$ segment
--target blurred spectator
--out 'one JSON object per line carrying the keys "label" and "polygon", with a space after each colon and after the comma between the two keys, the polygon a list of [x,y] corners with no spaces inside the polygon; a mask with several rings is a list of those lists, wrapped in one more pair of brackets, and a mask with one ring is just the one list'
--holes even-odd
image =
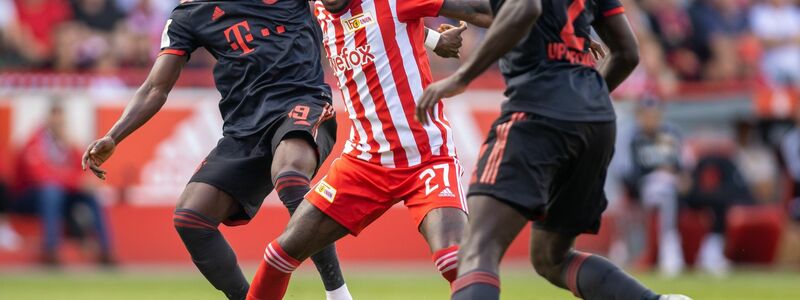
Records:
{"label": "blurred spectator", "polygon": [[[157,52],[165,22],[169,15],[169,10],[163,10],[163,4],[169,1],[142,0],[135,3],[128,3],[131,7],[128,8],[128,17],[118,29],[112,41],[121,66],[147,67]],[[160,7],[158,3],[162,3]]]}
{"label": "blurred spectator", "polygon": [[[48,115],[45,125],[35,133],[23,147],[19,155],[16,175],[19,177],[19,186],[23,196],[16,201],[16,209],[20,211],[38,213],[42,221],[44,231],[43,262],[50,264],[58,264],[57,252],[63,230],[62,223],[77,225],[88,223],[85,217],[78,214],[79,208],[88,209],[94,233],[99,245],[99,263],[111,263],[109,234],[102,208],[86,186],[81,166],[81,150],[71,145],[67,139],[65,118],[61,107],[53,106]],[[79,229],[81,226],[74,226],[70,229]]]}
{"label": "blurred spectator", "polygon": [[742,174],[727,154],[718,153],[718,151],[708,151],[710,152],[700,157],[692,173],[692,187],[685,200],[691,208],[709,209],[713,217],[711,232],[703,240],[698,255],[698,264],[705,271],[715,275],[724,275],[729,271],[730,263],[724,254],[726,221],[727,212],[731,206],[742,204],[753,204],[754,200]]}
{"label": "blurred spectator", "polygon": [[64,0],[13,0],[16,11],[16,19],[8,23],[7,39],[14,51],[29,63],[36,66],[43,66],[50,63],[55,47],[55,36],[59,30],[61,25],[69,21],[72,16],[72,12],[68,3]]}
{"label": "blurred spectator", "polygon": [[89,29],[106,33],[111,32],[125,16],[117,7],[113,1],[105,0],[72,0],[72,7],[74,11],[75,21],[88,27]]}
{"label": "blurred spectator", "polygon": [[793,85],[800,88],[800,8],[790,0],[767,0],[757,4],[752,9],[750,15],[751,26],[754,33],[760,40],[764,49],[761,65],[762,71],[770,84],[777,86]]}
{"label": "blurred spectator", "polygon": [[628,173],[626,181],[635,199],[638,199],[645,210],[657,212],[659,217],[659,236],[658,263],[660,271],[667,276],[676,276],[684,269],[684,262],[680,238],[677,228],[677,217],[679,205],[678,197],[682,189],[683,183],[681,155],[683,151],[680,137],[673,127],[663,122],[662,113],[662,105],[658,99],[651,97],[646,97],[638,104],[637,113],[637,125],[629,145],[630,150],[631,169]]}
{"label": "blurred spectator", "polygon": [[699,79],[700,73],[700,63],[697,57],[691,49],[692,36],[694,33],[694,29],[688,13],[682,5],[683,2],[679,0],[644,0],[640,2],[644,10],[647,14],[651,29],[656,36],[665,52],[667,60],[681,78],[685,79],[694,80]]}
{"label": "blurred spectator", "polygon": [[748,24],[746,7],[739,0],[696,0],[689,8],[689,12],[693,26],[692,48],[703,65],[702,77],[711,80],[733,80],[744,76],[749,66],[739,57],[740,48],[748,41],[744,37],[748,29]]}
{"label": "blurred spectator", "polygon": [[800,110],[797,110],[795,117],[795,127],[786,134],[781,147],[783,159],[790,177],[793,182],[793,189],[792,198],[790,201],[789,211],[791,216],[796,220],[800,221]]}
{"label": "blurred spectator", "polygon": [[21,242],[19,237],[9,222],[7,217],[11,203],[10,192],[7,185],[0,179],[0,250],[7,250],[12,251],[18,249]]}
{"label": "blurred spectator", "polygon": [[10,37],[17,29],[16,23],[17,25],[16,10],[13,1],[9,0],[0,0],[0,68],[8,66],[14,66],[13,62],[18,60],[13,49]]}
{"label": "blurred spectator", "polygon": [[624,99],[640,99],[650,94],[656,94],[662,97],[668,97],[674,95],[677,87],[678,78],[675,73],[666,62],[664,51],[656,36],[650,30],[650,24],[646,13],[636,5],[636,2],[625,0],[623,3],[626,9],[625,13],[634,29],[639,43],[640,63],[634,71],[622,85],[614,91],[616,97]]}
{"label": "blurred spectator", "polygon": [[778,166],[778,162],[773,151],[768,147],[763,144],[763,139],[759,138],[757,128],[754,120],[750,119],[741,119],[735,122],[736,146],[734,157],[734,161],[737,167],[741,172],[747,185],[752,193],[756,201],[760,203],[772,203],[776,201],[778,197],[778,188],[779,184],[778,179],[780,175]]}

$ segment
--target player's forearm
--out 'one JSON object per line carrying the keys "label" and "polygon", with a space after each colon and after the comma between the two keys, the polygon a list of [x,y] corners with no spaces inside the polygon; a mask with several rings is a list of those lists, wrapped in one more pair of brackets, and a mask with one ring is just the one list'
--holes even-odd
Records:
{"label": "player's forearm", "polygon": [[181,71],[187,60],[186,56],[168,55],[161,55],[156,60],[146,80],[136,92],[133,98],[128,104],[121,117],[106,135],[112,138],[117,145],[129,135],[148,121],[157,113],[166,101],[168,95],[179,78]]}
{"label": "player's forearm", "polygon": [[488,30],[485,39],[472,55],[456,73],[458,80],[466,84],[472,81],[496,61],[516,46],[522,38],[526,36],[538,18],[541,13],[541,2],[538,0],[508,0],[497,13],[496,20]]}
{"label": "player's forearm", "polygon": [[629,76],[638,64],[639,60],[638,52],[634,50],[625,51],[622,53],[616,53],[612,52],[609,56],[606,63],[601,66],[599,71],[605,80],[609,90],[609,92],[613,91]]}
{"label": "player's forearm", "polygon": [[160,109],[166,101],[168,92],[158,88],[153,87],[151,83],[144,83],[137,91],[133,99],[129,102],[120,118],[106,135],[112,138],[117,145],[133,132],[150,120]]}
{"label": "player's forearm", "polygon": [[445,0],[442,5],[439,14],[446,17],[464,21],[480,27],[489,27],[493,21],[493,17],[490,4],[488,0]]}

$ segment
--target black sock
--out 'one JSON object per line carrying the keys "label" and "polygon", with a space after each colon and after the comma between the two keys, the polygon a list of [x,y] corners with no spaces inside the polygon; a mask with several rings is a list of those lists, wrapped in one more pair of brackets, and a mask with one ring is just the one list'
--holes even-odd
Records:
{"label": "black sock", "polygon": [[[310,188],[310,180],[303,174],[296,172],[285,172],[278,175],[275,179],[275,189],[278,193],[279,197],[288,210],[292,215],[304,198],[305,194],[309,192]],[[313,255],[311,257],[320,275],[326,290],[331,291],[339,288],[345,284],[336,253],[335,244],[331,244]]]}
{"label": "black sock", "polygon": [[221,291],[230,299],[245,299],[249,285],[239,266],[234,252],[217,228],[218,223],[198,213],[188,209],[176,209],[173,218],[174,224],[176,229],[192,258],[193,262],[210,283],[216,288]]}
{"label": "black sock", "polygon": [[452,300],[495,300],[499,299],[500,291],[500,285],[499,278],[495,273],[477,270],[460,276],[452,284]]}
{"label": "black sock", "polygon": [[660,296],[645,287],[632,277],[609,261],[602,257],[576,251],[572,251],[563,273],[565,283],[575,296],[583,299],[622,300],[657,300]]}

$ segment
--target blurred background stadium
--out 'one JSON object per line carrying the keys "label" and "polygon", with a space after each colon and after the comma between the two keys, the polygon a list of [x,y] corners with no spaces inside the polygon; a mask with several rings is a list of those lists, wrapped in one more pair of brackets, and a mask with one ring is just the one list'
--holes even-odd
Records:
{"label": "blurred background stadium", "polygon": [[[626,12],[640,40],[641,65],[615,94],[619,128],[616,155],[607,185],[610,203],[600,235],[579,238],[577,247],[603,254],[637,273],[657,291],[680,291],[700,299],[800,299],[800,182],[800,0],[625,0]],[[79,155],[87,143],[110,128],[154,61],[165,22],[176,0],[0,0],[0,243],[0,299],[217,299],[221,297],[195,270],[171,223],[171,213],[178,195],[193,171],[221,135],[221,123],[211,71],[214,59],[202,49],[194,53],[169,100],[157,117],[123,143],[107,166],[109,177],[104,183],[80,171]],[[365,299],[445,299],[449,290],[430,264],[430,255],[404,209],[398,206],[357,238],[346,237],[338,246],[354,297]],[[479,145],[499,110],[504,84],[495,68],[476,81],[466,93],[447,102],[466,176],[471,175]],[[272,194],[254,222],[247,227],[223,229],[249,273],[260,259],[265,243],[279,233],[289,216]],[[503,294],[505,299],[569,299],[573,296],[549,286],[529,269],[526,230],[507,253]],[[314,273],[304,267],[289,290],[290,299],[320,299],[324,292]],[[434,74],[439,79],[458,67],[458,60],[437,58],[430,52]],[[461,57],[469,56],[485,31],[473,28],[467,31]],[[636,146],[643,136],[654,142],[647,149]],[[429,28],[451,20],[428,19]],[[638,167],[643,161],[656,166],[651,170]],[[348,124],[344,114],[338,113],[339,124]]]}

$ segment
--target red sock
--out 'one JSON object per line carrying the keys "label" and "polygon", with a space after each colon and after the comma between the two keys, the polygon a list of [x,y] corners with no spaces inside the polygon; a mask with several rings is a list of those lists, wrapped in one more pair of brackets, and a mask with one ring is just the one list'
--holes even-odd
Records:
{"label": "red sock", "polygon": [[285,253],[276,240],[272,241],[265,250],[264,259],[259,266],[248,293],[247,300],[281,300],[286,292],[292,272],[296,269],[300,262]]}
{"label": "red sock", "polygon": [[443,277],[451,283],[456,279],[458,272],[458,255],[459,245],[453,246],[436,251],[433,255],[433,259],[435,264],[437,268],[441,273]]}

